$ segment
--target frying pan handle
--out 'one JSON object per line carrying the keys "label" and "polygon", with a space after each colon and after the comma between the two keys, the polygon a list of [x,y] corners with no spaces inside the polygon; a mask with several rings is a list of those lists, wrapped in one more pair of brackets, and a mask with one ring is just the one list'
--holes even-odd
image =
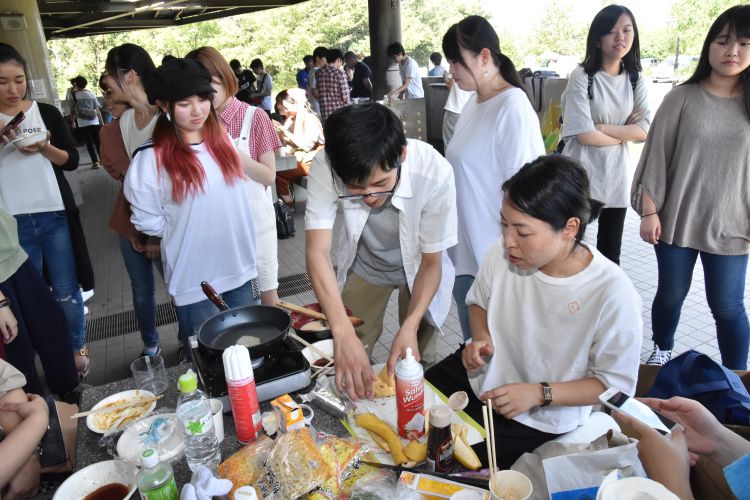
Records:
{"label": "frying pan handle", "polygon": [[210,301],[214,303],[220,311],[224,311],[229,309],[229,307],[223,300],[213,287],[206,281],[202,281],[201,286],[204,293]]}

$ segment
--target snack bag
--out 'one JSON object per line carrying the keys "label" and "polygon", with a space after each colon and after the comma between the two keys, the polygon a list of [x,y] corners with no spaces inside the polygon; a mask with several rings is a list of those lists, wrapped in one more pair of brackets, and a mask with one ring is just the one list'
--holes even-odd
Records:
{"label": "snack bag", "polygon": [[362,442],[349,438],[341,438],[333,436],[326,436],[320,447],[321,455],[333,472],[332,476],[307,496],[311,500],[334,500],[346,497],[343,490],[343,483],[351,473],[351,469],[359,460],[362,454],[367,452]]}
{"label": "snack bag", "polygon": [[328,480],[333,474],[332,467],[324,460],[308,428],[295,430],[285,433],[277,440],[267,463],[280,486],[280,498],[287,499],[296,498],[310,492]]}
{"label": "snack bag", "polygon": [[[233,498],[236,490],[245,485],[255,486],[258,481],[262,479],[265,473],[265,459],[274,447],[274,442],[263,433],[258,439],[244,446],[218,466],[218,473],[220,477],[231,480],[234,488],[230,491],[229,498]],[[261,489],[256,488],[259,493],[260,500],[264,499],[260,494]]]}
{"label": "snack bag", "polygon": [[541,122],[541,130],[546,152],[548,154],[550,154],[556,150],[560,139],[561,119],[562,113],[560,103],[550,102],[548,107],[543,116]]}

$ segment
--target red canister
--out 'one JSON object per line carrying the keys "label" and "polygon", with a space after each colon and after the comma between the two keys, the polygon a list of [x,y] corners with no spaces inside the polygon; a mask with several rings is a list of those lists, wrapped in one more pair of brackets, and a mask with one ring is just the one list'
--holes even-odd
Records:
{"label": "red canister", "polygon": [[261,429],[261,416],[249,350],[243,345],[235,345],[224,350],[222,357],[231,408],[238,441],[245,443],[255,440],[259,436]]}
{"label": "red canister", "polygon": [[395,373],[395,390],[397,410],[398,434],[405,439],[417,439],[425,433],[424,402],[424,372],[422,366],[413,356],[411,348],[407,348],[405,357],[396,364]]}

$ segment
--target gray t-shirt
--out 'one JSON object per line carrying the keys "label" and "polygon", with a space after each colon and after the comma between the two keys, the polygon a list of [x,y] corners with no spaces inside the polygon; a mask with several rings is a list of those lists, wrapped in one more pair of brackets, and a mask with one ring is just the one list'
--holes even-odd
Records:
{"label": "gray t-shirt", "polygon": [[392,205],[390,197],[381,207],[370,209],[369,215],[359,240],[356,254],[351,270],[369,283],[380,286],[400,286],[406,284],[406,279],[400,245],[399,228],[399,211]]}
{"label": "gray t-shirt", "polygon": [[581,66],[577,66],[571,74],[566,88],[561,97],[563,120],[561,135],[566,142],[563,155],[578,160],[589,174],[592,198],[602,201],[610,208],[622,208],[628,206],[628,191],[631,181],[628,174],[630,160],[627,143],[608,146],[590,146],[579,143],[575,137],[579,134],[595,131],[595,124],[624,125],[634,109],[644,110],[645,116],[637,123],[645,132],[649,130],[651,118],[645,78],[640,74],[634,94],[628,72],[624,71],[617,75],[611,75],[603,71],[598,71],[593,78],[592,93],[593,99],[588,98],[588,76]]}
{"label": "gray t-shirt", "polygon": [[642,192],[646,190],[656,204],[661,224],[660,240],[666,243],[720,255],[742,255],[750,253],[750,196],[747,191],[750,184],[750,123],[741,97],[719,97],[703,89],[700,84],[688,84],[679,86],[667,94],[657,112],[635,173],[631,192],[633,208],[642,214]]}

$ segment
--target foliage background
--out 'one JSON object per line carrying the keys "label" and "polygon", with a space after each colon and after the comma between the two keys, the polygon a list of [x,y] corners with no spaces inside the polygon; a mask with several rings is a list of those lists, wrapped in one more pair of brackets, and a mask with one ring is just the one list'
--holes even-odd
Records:
{"label": "foliage background", "polygon": [[[260,57],[275,80],[274,89],[278,91],[295,85],[294,75],[302,65],[302,58],[319,45],[350,50],[365,55],[369,54],[367,0],[314,0],[295,5],[249,14],[171,28],[48,41],[49,56],[59,95],[64,96],[71,77],[81,74],[91,82],[98,82],[109,48],[127,42],[144,46],[158,65],[164,55],[184,56],[191,49],[205,45],[215,46],[227,59],[238,58],[246,67],[254,57]],[[423,66],[427,66],[429,53],[436,50],[440,52],[442,36],[450,25],[470,14],[479,14],[489,18],[498,31],[502,49],[519,67],[549,51],[582,59],[588,23],[576,23],[570,16],[574,0],[546,0],[544,16],[521,36],[513,36],[487,13],[482,0],[401,0],[402,42],[409,54]],[[709,25],[721,12],[737,2],[730,0],[672,0],[672,12],[664,28],[640,31],[642,57],[663,58],[674,53],[678,33],[682,54],[698,54]]]}

